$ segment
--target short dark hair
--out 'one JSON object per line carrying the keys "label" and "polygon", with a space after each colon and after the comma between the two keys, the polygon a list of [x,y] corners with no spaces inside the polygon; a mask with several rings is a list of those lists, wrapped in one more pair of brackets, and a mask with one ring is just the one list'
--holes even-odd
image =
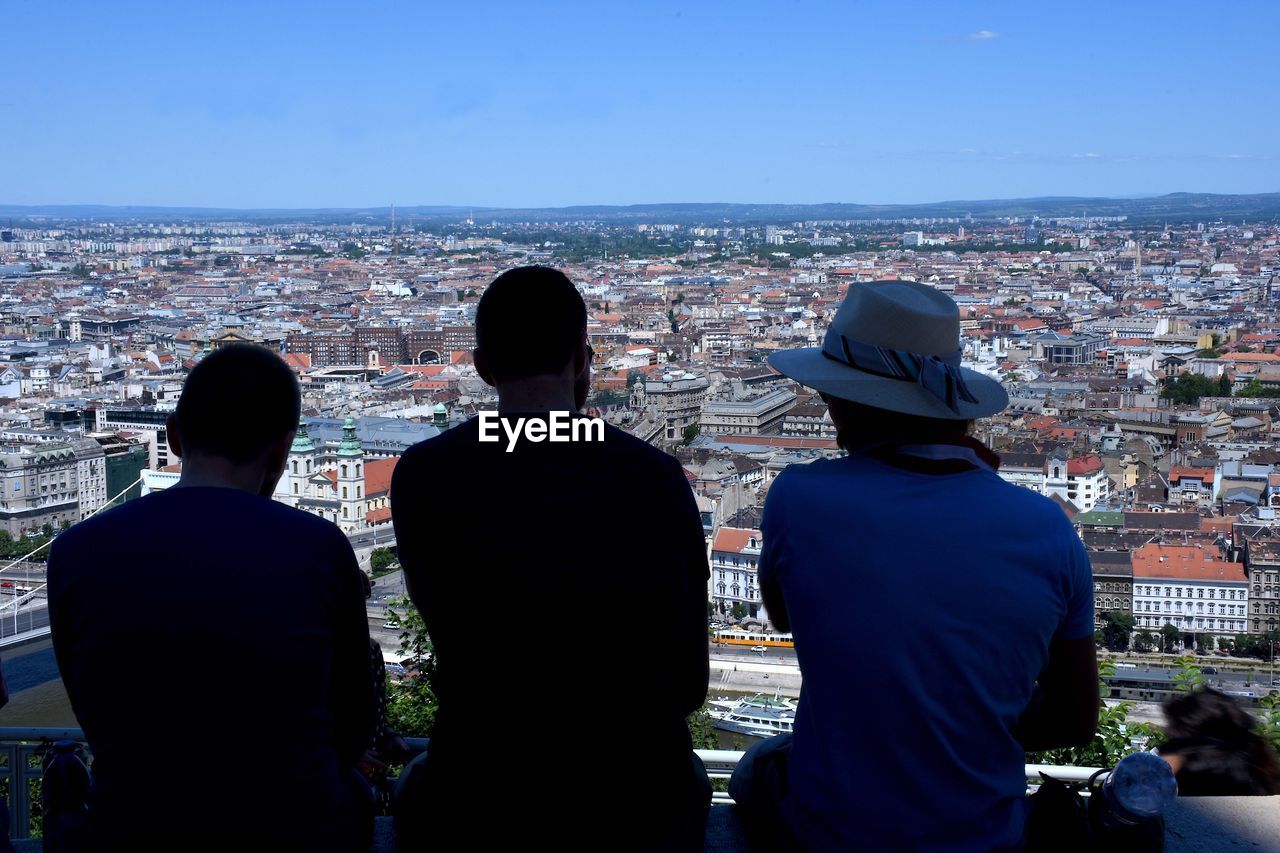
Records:
{"label": "short dark hair", "polygon": [[301,404],[298,382],[292,371],[278,355],[264,347],[251,344],[227,344],[200,360],[187,377],[174,414],[183,456],[194,454],[226,458],[238,464],[252,461],[283,436],[296,429],[300,418]]}
{"label": "short dark hair", "polygon": [[559,270],[542,266],[524,266],[505,271],[489,285],[480,299],[476,316],[476,334],[477,348],[489,373],[499,381],[559,373],[572,360],[575,350],[586,330],[586,307],[574,284]]}
{"label": "short dark hair", "polygon": [[1162,707],[1168,722],[1166,729],[1170,739],[1159,749],[1163,755],[1181,755],[1182,763],[1177,775],[1179,793],[1188,796],[1273,795],[1280,793],[1280,758],[1262,732],[1256,719],[1230,696],[1211,688],[1201,688],[1166,701]]}

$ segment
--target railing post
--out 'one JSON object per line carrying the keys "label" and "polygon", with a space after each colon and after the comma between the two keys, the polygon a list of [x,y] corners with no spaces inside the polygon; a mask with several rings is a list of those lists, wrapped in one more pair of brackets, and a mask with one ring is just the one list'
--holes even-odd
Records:
{"label": "railing post", "polygon": [[8,746],[10,766],[10,795],[12,838],[21,839],[30,837],[30,791],[26,775],[29,750],[25,744],[12,742]]}

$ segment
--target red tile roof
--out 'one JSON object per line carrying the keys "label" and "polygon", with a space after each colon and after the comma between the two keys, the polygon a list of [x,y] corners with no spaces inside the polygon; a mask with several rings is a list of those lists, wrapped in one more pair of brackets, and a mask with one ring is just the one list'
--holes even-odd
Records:
{"label": "red tile roof", "polygon": [[1177,481],[1184,478],[1189,479],[1198,479],[1207,484],[1213,483],[1214,477],[1214,469],[1208,468],[1197,468],[1186,466],[1172,466],[1168,480],[1171,485]]}
{"label": "red tile roof", "polygon": [[1069,476],[1087,476],[1103,470],[1103,463],[1097,456],[1091,454],[1070,459],[1067,466]]}
{"label": "red tile roof", "polygon": [[1218,560],[1218,549],[1210,547],[1167,545],[1152,543],[1133,551],[1133,569],[1135,577],[1143,577],[1209,581],[1246,581],[1243,564]]}
{"label": "red tile roof", "polygon": [[364,467],[364,485],[366,497],[373,497],[389,492],[392,475],[398,461],[398,456],[386,459],[378,459],[366,461]]}
{"label": "red tile roof", "polygon": [[740,553],[748,547],[748,543],[751,537],[755,537],[758,546],[762,541],[761,531],[754,529],[744,529],[728,527],[721,527],[717,534],[712,547],[714,551],[733,553]]}

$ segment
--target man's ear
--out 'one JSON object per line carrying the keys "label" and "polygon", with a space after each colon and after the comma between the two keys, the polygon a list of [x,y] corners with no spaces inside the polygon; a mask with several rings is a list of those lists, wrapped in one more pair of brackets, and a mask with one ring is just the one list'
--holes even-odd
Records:
{"label": "man's ear", "polygon": [[292,446],[296,434],[296,430],[291,430],[271,446],[271,451],[270,462],[273,467],[277,467],[283,472],[287,464],[288,456]]}
{"label": "man's ear", "polygon": [[589,369],[590,365],[589,348],[585,334],[583,338],[574,349],[573,364],[573,374],[575,378],[580,377],[585,370]]}
{"label": "man's ear", "polygon": [[486,384],[492,387],[496,387],[496,383],[493,378],[484,355],[479,348],[472,350],[473,362],[478,375]]}
{"label": "man's ear", "polygon": [[180,431],[177,428],[177,420],[175,414],[170,414],[166,420],[166,434],[168,447],[171,454],[181,459],[184,454],[181,445]]}
{"label": "man's ear", "polygon": [[264,497],[271,497],[281,477],[287,468],[289,453],[297,430],[291,430],[286,434],[276,441],[268,448],[264,478],[259,494]]}

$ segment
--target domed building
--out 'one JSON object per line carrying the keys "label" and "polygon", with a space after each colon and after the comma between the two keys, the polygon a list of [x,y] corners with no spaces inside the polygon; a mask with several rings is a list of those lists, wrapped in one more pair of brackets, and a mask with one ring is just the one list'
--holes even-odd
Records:
{"label": "domed building", "polygon": [[336,447],[315,444],[309,432],[306,418],[301,419],[286,465],[273,497],[282,502],[332,521],[348,534],[370,529],[391,522],[389,499],[391,477],[399,457],[367,459],[356,429],[356,420],[349,416],[343,423],[341,440]]}

